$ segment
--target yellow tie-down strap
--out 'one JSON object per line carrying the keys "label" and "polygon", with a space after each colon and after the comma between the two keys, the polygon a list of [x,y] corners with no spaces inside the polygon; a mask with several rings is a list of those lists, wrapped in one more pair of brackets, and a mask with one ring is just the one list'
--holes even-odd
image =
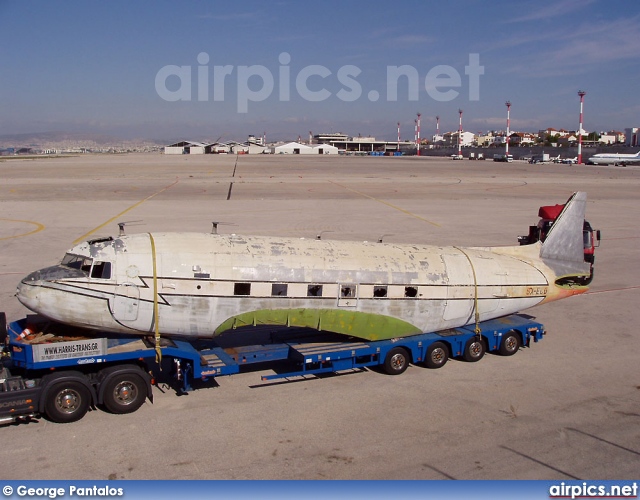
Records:
{"label": "yellow tie-down strap", "polygon": [[159,315],[158,292],[157,265],[156,250],[155,241],[151,233],[149,233],[152,257],[153,281],[153,318],[155,333],[155,344],[156,360],[161,370],[162,353],[161,349],[159,325]]}
{"label": "yellow tie-down strap", "polygon": [[453,247],[455,248],[465,255],[470,264],[473,275],[474,283],[474,300],[475,322],[475,334],[479,336],[481,334],[480,321],[480,317],[478,307],[478,287],[477,278],[474,266],[472,261],[468,254],[465,251],[458,247]]}

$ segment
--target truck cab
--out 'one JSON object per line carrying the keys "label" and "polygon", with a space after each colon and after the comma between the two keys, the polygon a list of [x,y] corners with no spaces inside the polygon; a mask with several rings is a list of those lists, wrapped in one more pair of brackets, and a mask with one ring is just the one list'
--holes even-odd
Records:
{"label": "truck cab", "polygon": [[[537,225],[529,227],[529,234],[525,236],[518,236],[519,245],[526,245],[535,243],[538,241],[544,242],[549,231],[554,223],[557,219],[564,208],[564,204],[560,205],[542,206],[539,210],[538,215],[540,219]],[[592,281],[594,272],[595,248],[599,247],[601,239],[601,231],[593,229],[589,222],[585,220],[583,226],[583,234],[584,260],[590,264],[590,276],[584,279],[582,284],[587,285]]]}

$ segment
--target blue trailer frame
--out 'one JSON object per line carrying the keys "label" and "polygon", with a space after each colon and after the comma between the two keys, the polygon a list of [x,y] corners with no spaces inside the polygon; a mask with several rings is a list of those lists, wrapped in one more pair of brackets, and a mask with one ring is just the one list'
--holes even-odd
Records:
{"label": "blue trailer frame", "polygon": [[[6,348],[0,378],[0,422],[15,417],[44,413],[54,420],[64,422],[77,420],[86,413],[85,400],[89,399],[91,405],[104,404],[113,413],[127,413],[136,410],[147,397],[152,400],[153,373],[159,367],[157,356],[173,361],[174,375],[179,382],[178,392],[190,392],[194,380],[209,381],[217,377],[237,374],[250,365],[260,364],[273,369],[278,361],[278,372],[262,376],[262,381],[267,381],[380,366],[391,375],[402,374],[410,364],[423,364],[430,368],[440,368],[451,358],[460,357],[468,361],[478,361],[486,352],[497,351],[504,355],[510,355],[542,339],[545,334],[543,326],[528,315],[515,314],[485,322],[474,325],[437,332],[377,341],[365,341],[346,337],[342,340],[320,338],[227,348],[222,348],[213,340],[190,341],[164,338],[158,353],[153,338],[117,335],[95,332],[80,337],[72,328],[67,330],[76,337],[53,335],[43,342],[33,343],[24,338],[28,323],[28,317],[8,324]],[[81,406],[81,415],[74,414],[75,406]],[[63,333],[69,327],[55,324]]]}

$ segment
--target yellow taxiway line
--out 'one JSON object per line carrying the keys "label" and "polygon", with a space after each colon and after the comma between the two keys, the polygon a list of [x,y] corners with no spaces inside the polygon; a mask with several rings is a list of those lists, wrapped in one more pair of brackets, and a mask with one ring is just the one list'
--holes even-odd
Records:
{"label": "yellow taxiway line", "polygon": [[138,202],[124,210],[97,227],[86,233],[74,241],[73,244],[75,245],[87,239],[91,235],[106,226],[113,223],[116,220],[125,214],[130,211],[156,196],[169,189],[179,182],[179,179],[176,179],[176,181]]}
{"label": "yellow taxiway line", "polygon": [[441,227],[439,224],[422,217],[402,208],[380,199],[374,197],[334,181],[329,180],[329,182],[336,185],[353,192],[357,194],[375,201],[380,203],[413,217],[428,223],[432,225],[437,227]]}
{"label": "yellow taxiway line", "polygon": [[0,218],[0,220],[5,221],[22,223],[26,224],[35,225],[36,229],[28,232],[16,235],[5,237],[0,237],[0,240],[5,240],[22,237],[30,235],[38,232],[46,228],[43,224],[34,221],[22,220],[9,219],[5,218]]}

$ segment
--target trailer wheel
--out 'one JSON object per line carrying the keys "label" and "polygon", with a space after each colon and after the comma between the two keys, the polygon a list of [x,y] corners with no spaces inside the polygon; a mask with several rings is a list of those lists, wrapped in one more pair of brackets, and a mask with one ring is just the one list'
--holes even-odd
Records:
{"label": "trailer wheel", "polygon": [[463,360],[470,362],[475,362],[481,360],[485,353],[486,347],[484,341],[475,337],[473,337],[467,341],[464,351],[463,356]]}
{"label": "trailer wheel", "polygon": [[501,344],[499,348],[499,353],[504,356],[510,356],[514,354],[519,350],[521,342],[519,334],[515,331],[510,331],[503,335]]}
{"label": "trailer wheel", "polygon": [[104,394],[104,406],[111,412],[115,414],[124,414],[134,412],[141,407],[145,400],[146,396],[146,385],[143,379],[139,375],[132,373],[125,373],[114,377],[106,383]]}
{"label": "trailer wheel", "polygon": [[449,356],[449,352],[447,347],[444,343],[440,342],[436,342],[431,344],[427,350],[426,355],[424,362],[426,367],[434,369],[439,368],[443,366],[447,363]]}
{"label": "trailer wheel", "polygon": [[54,384],[47,392],[45,404],[45,414],[53,421],[59,423],[70,423],[81,419],[87,412],[89,408],[91,395],[87,387],[79,381],[70,380]]}
{"label": "trailer wheel", "polygon": [[398,375],[404,373],[408,367],[410,361],[408,352],[403,347],[397,347],[390,350],[385,358],[384,369],[388,375]]}

